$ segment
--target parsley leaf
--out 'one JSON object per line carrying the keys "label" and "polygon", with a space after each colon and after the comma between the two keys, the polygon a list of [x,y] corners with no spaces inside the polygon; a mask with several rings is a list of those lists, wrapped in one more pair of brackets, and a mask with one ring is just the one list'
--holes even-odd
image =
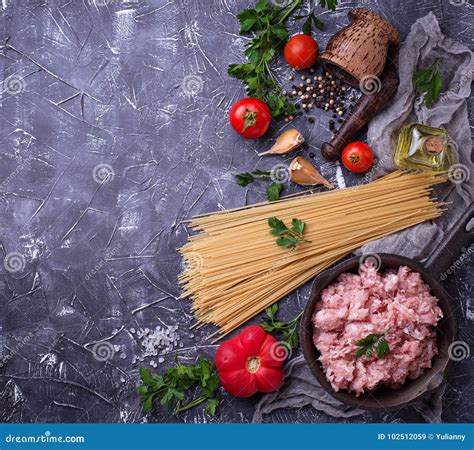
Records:
{"label": "parsley leaf", "polygon": [[265,309],[266,314],[263,318],[261,324],[265,331],[272,333],[280,333],[282,336],[282,340],[287,343],[289,348],[297,348],[299,344],[299,339],[297,330],[298,322],[303,313],[303,311],[298,314],[295,318],[288,322],[284,322],[276,319],[276,315],[279,309],[277,303]]}
{"label": "parsley leaf", "polygon": [[305,226],[305,223],[298,219],[293,219],[292,222],[292,229],[296,234],[303,235],[304,230]]}
{"label": "parsley leaf", "polygon": [[432,66],[418,71],[413,75],[413,80],[416,92],[420,94],[425,94],[424,99],[424,103],[428,108],[439,98],[442,85],[442,79],[438,63],[436,63]]}
{"label": "parsley leaf", "polygon": [[267,194],[267,198],[269,202],[275,201],[280,199],[280,194],[283,188],[283,184],[276,182],[272,182],[267,188],[266,190]]}
{"label": "parsley leaf", "polygon": [[322,7],[325,7],[330,10],[333,11],[335,10],[338,2],[336,1],[338,0],[320,0],[319,2]]}
{"label": "parsley leaf", "polygon": [[243,187],[245,187],[249,184],[254,182],[258,178],[264,178],[272,176],[270,171],[255,170],[257,171],[252,172],[234,173],[233,175],[236,179],[237,184]]}
{"label": "parsley leaf", "polygon": [[356,356],[360,357],[364,356],[371,357],[375,349],[378,358],[381,359],[390,352],[390,348],[388,343],[386,339],[386,333],[371,333],[364,338],[356,342],[356,344],[359,348],[356,352]]}
{"label": "parsley leaf", "polygon": [[390,348],[385,336],[381,338],[378,344],[377,351],[377,356],[380,360],[381,359],[387,354],[390,352]]}
{"label": "parsley leaf", "polygon": [[[206,411],[211,415],[215,415],[219,400],[216,396],[215,392],[220,385],[215,364],[199,356],[196,363],[188,366],[180,364],[165,370],[164,374],[152,374],[150,370],[143,367],[138,370],[143,383],[137,387],[137,391],[140,397],[140,402],[145,415],[152,410],[154,400],[159,399],[161,404],[165,406],[175,414],[196,406],[202,403],[206,402]],[[187,401],[186,397],[187,391],[199,385],[201,389],[200,395],[192,400]]]}
{"label": "parsley leaf", "polygon": [[[233,177],[234,176],[238,185],[245,187],[258,179],[266,179],[271,177],[271,173],[272,172],[268,171],[257,170],[253,172],[233,173]],[[272,182],[266,189],[267,195],[267,199],[271,202],[280,199],[280,195],[284,186],[280,183],[276,182]]]}
{"label": "parsley leaf", "polygon": [[[316,17],[316,6],[314,5],[315,1],[310,1],[310,10],[308,14],[296,16],[293,20],[306,19],[302,26],[302,31],[304,34],[311,35],[312,30],[312,26],[320,30],[324,30],[324,25],[322,21]],[[334,11],[337,6],[338,0],[319,0],[319,5],[324,8]]]}
{"label": "parsley leaf", "polygon": [[286,248],[294,248],[298,244],[302,242],[312,242],[305,239],[303,235],[305,227],[305,223],[298,219],[293,219],[291,229],[288,228],[283,221],[275,217],[270,217],[268,220],[268,224],[270,228],[270,233],[275,236],[280,236],[276,241],[277,245]]}

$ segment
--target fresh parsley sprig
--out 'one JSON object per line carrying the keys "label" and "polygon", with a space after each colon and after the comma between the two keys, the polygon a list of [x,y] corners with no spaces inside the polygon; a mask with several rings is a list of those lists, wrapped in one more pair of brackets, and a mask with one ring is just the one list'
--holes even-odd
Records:
{"label": "fresh parsley sprig", "polygon": [[[160,403],[166,407],[175,414],[196,406],[202,403],[206,402],[205,410],[211,415],[215,415],[219,400],[216,395],[216,391],[220,385],[215,364],[202,357],[198,357],[196,363],[191,365],[178,364],[174,367],[166,369],[163,374],[152,374],[149,369],[142,367],[139,371],[142,382],[137,388],[140,398],[140,403],[145,414],[151,411],[153,403],[156,398],[160,399]],[[201,389],[200,395],[194,399],[190,400],[186,398],[187,392],[198,385]]]}
{"label": "fresh parsley sprig", "polygon": [[413,80],[416,92],[420,94],[425,94],[424,99],[424,103],[428,108],[436,101],[437,101],[440,95],[442,84],[442,79],[439,67],[439,63],[437,61],[433,66],[419,70],[413,75]]}
{"label": "fresh parsley sprig", "polygon": [[267,0],[258,0],[254,9],[245,9],[238,14],[241,35],[251,32],[255,34],[247,45],[244,53],[248,60],[245,64],[229,64],[228,73],[232,76],[245,82],[249,96],[258,98],[266,102],[270,109],[273,117],[279,116],[285,109],[292,113],[296,111],[295,107],[283,93],[269,66],[270,62],[275,58],[288,36],[288,31],[285,24],[292,12],[301,5],[303,0],[290,0],[282,7],[275,6]]}
{"label": "fresh parsley sprig", "polygon": [[377,358],[381,359],[390,352],[390,348],[386,338],[386,333],[371,333],[364,338],[356,342],[356,344],[359,348],[356,353],[356,357],[360,357],[364,356],[371,357],[374,351],[376,351]]}
{"label": "fresh parsley sprig", "polygon": [[[309,13],[301,15],[294,17],[294,20],[306,19],[302,26],[302,31],[304,34],[311,35],[312,28],[313,24],[318,30],[324,30],[324,24],[316,15],[316,9],[315,0],[311,0],[309,3]],[[336,10],[338,0],[319,0],[319,5],[332,11]]]}
{"label": "fresh parsley sprig", "polygon": [[[257,170],[253,172],[233,173],[233,177],[234,176],[238,185],[245,187],[249,184],[254,182],[258,179],[266,179],[271,178],[272,172],[268,171]],[[280,183],[276,182],[272,182],[266,189],[267,197],[268,201],[272,202],[280,199],[280,195],[284,186]]]}
{"label": "fresh parsley sprig", "polygon": [[299,339],[297,330],[298,322],[303,313],[303,311],[298,314],[295,318],[288,322],[281,321],[276,318],[277,313],[279,309],[278,305],[274,304],[265,310],[266,314],[262,319],[261,326],[269,333],[281,333],[283,341],[287,343],[290,348],[297,348],[299,344]]}
{"label": "fresh parsley sprig", "polygon": [[232,173],[233,177],[234,176],[238,185],[245,187],[249,184],[252,183],[258,179],[263,179],[271,176],[271,172],[269,171],[257,170],[253,172]]}
{"label": "fresh parsley sprig", "polygon": [[304,242],[312,242],[305,239],[303,235],[304,235],[305,223],[298,219],[294,218],[291,223],[291,229],[287,227],[283,221],[275,217],[270,217],[268,220],[268,224],[270,228],[270,233],[275,236],[280,236],[276,241],[277,245],[286,248],[294,248],[298,244]]}

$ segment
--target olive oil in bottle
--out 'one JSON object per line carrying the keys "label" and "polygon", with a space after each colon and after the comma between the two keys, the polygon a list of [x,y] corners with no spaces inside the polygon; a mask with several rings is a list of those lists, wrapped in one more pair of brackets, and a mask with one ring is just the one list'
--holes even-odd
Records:
{"label": "olive oil in bottle", "polygon": [[394,156],[395,162],[399,167],[404,168],[439,171],[448,170],[455,162],[455,156],[453,147],[449,144],[449,136],[445,130],[415,123],[403,126],[399,132],[398,141]]}

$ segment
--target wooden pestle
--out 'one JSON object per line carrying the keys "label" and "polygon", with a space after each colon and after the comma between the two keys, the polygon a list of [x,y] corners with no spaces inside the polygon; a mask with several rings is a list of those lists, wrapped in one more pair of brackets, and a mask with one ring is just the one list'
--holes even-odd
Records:
{"label": "wooden pestle", "polygon": [[379,91],[372,94],[366,94],[362,95],[339,129],[330,143],[323,143],[321,147],[321,152],[324,157],[329,160],[336,160],[340,158],[343,148],[350,143],[354,141],[364,126],[380,111],[384,108],[395,93],[399,84],[399,80],[395,72],[389,70],[381,81],[381,87]]}

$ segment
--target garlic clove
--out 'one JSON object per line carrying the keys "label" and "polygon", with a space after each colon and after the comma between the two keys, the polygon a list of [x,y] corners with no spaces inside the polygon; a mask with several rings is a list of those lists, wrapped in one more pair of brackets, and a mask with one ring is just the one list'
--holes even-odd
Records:
{"label": "garlic clove", "polygon": [[297,184],[304,185],[317,185],[321,184],[331,189],[335,187],[330,182],[325,179],[311,163],[304,158],[299,156],[292,160],[289,167],[290,180]]}
{"label": "garlic clove", "polygon": [[289,129],[282,133],[276,140],[273,146],[268,151],[258,154],[258,156],[262,156],[268,154],[275,154],[279,155],[286,154],[300,147],[304,142],[304,138],[298,130],[294,129]]}

